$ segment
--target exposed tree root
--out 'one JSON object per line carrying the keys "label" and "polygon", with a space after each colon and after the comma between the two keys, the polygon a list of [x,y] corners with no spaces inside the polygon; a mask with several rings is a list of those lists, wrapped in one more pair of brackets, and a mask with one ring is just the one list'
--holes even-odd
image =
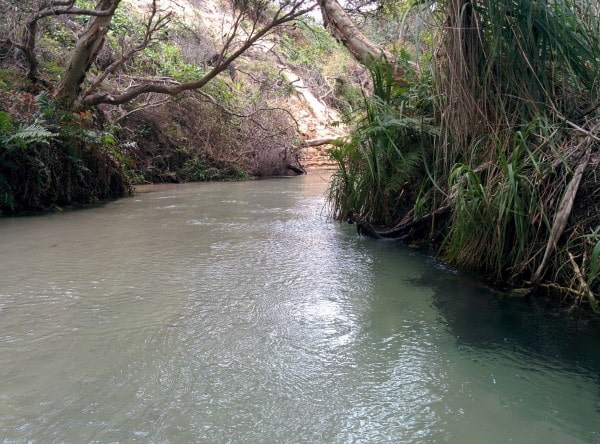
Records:
{"label": "exposed tree root", "polygon": [[386,229],[375,229],[370,223],[361,220],[357,222],[357,230],[360,235],[382,239],[401,239],[406,237],[412,229],[421,227],[430,222],[434,218],[442,215],[450,210],[450,205],[445,205],[425,215],[418,218],[412,218],[406,222],[402,222],[398,225],[392,228]]}

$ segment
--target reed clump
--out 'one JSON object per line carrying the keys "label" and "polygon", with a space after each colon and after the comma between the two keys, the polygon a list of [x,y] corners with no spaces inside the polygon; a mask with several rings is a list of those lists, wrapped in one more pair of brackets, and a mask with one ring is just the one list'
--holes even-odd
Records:
{"label": "reed clump", "polygon": [[[600,217],[598,177],[600,161],[600,7],[596,0],[552,0],[547,2],[518,0],[448,0],[434,9],[440,20],[431,66],[433,76],[429,91],[433,104],[434,122],[440,129],[429,145],[421,148],[426,184],[422,175],[411,176],[396,192],[413,197],[412,205],[405,207],[404,220],[396,229],[397,234],[404,236],[424,212],[432,216],[425,219],[430,237],[438,236],[440,251],[450,263],[482,273],[528,291],[544,289],[566,296],[576,306],[584,302],[599,312]],[[390,222],[389,218],[376,219],[366,211],[368,204],[348,203],[373,223]],[[351,176],[360,170],[349,161],[340,169],[342,177]],[[374,198],[349,188],[356,195],[376,203]],[[389,161],[409,165],[403,158]],[[332,190],[339,193],[335,177]],[[395,139],[396,146],[402,146],[402,139]]]}
{"label": "reed clump", "polygon": [[356,116],[356,125],[350,138],[339,142],[330,154],[338,166],[338,170],[334,173],[329,191],[329,199],[334,217],[340,220],[346,219],[351,212],[370,223],[389,226],[411,207],[417,196],[409,185],[424,179],[424,160],[438,132],[432,121],[432,101],[430,96],[423,93],[421,86],[429,81],[413,71],[413,76],[417,81],[410,87],[400,87],[395,84],[392,67],[387,63],[374,63],[371,67],[374,95],[363,97],[363,112]]}

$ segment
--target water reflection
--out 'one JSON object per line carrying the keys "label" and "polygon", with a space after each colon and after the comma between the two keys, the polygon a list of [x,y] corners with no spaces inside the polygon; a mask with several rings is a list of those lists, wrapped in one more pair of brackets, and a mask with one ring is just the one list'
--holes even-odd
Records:
{"label": "water reflection", "polygon": [[[543,435],[555,429],[548,437],[553,441],[581,439],[585,442],[599,440],[600,430],[597,426],[600,422],[600,349],[596,346],[600,331],[600,323],[594,317],[566,316],[564,310],[533,299],[515,299],[487,290],[470,275],[444,270],[435,260],[429,260],[429,265],[422,277],[410,281],[415,285],[434,289],[432,304],[440,313],[440,322],[455,340],[456,351],[461,357],[461,372],[469,398],[481,400],[484,393],[489,394],[483,404],[489,409],[499,407],[502,412],[513,412],[536,424],[538,434]],[[571,435],[562,435],[556,430],[568,430]]]}
{"label": "water reflection", "polygon": [[586,370],[593,374],[600,374],[600,349],[597,345],[597,340],[600,336],[600,321],[592,316],[577,312],[567,316],[565,308],[553,307],[550,303],[532,298],[510,298],[486,289],[483,284],[478,284],[476,278],[465,273],[443,270],[432,260],[423,277],[410,281],[415,285],[434,289],[433,304],[440,312],[449,331],[456,336],[459,345],[490,349],[510,349],[531,359],[538,359],[552,366],[556,365],[568,370]]}

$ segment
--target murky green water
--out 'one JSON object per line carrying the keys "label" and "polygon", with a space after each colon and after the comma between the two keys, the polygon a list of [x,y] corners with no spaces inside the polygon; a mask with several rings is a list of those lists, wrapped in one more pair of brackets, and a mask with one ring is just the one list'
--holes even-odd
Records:
{"label": "murky green water", "polygon": [[600,329],[596,323],[566,320],[528,301],[499,299],[425,256],[397,244],[356,237],[354,227],[329,222],[324,213],[324,180],[315,175],[302,178],[237,183],[176,185],[108,204],[104,207],[36,217],[0,220],[0,440],[7,442],[345,442],[563,443],[600,441]]}

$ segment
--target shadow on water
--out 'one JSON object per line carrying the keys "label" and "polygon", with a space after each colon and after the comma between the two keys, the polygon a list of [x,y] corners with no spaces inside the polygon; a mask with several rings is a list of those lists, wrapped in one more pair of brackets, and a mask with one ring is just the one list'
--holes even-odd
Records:
{"label": "shadow on water", "polygon": [[445,270],[438,264],[431,264],[421,277],[410,280],[412,285],[427,287],[434,291],[432,299],[433,306],[437,309],[447,330],[456,337],[458,346],[462,345],[485,350],[504,350],[523,355],[542,364],[558,367],[568,371],[584,371],[596,376],[600,383],[600,349],[597,342],[600,337],[600,319],[589,313],[579,312],[567,313],[565,307],[558,307],[546,301],[533,298],[511,298],[490,290],[469,274]]}

